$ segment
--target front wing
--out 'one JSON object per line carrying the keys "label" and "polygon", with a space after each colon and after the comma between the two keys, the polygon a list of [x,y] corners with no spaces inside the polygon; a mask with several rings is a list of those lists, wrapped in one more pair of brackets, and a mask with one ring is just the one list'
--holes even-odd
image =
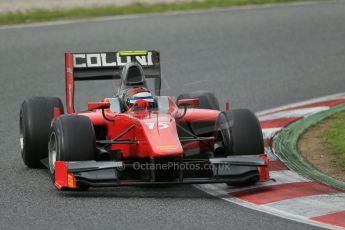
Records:
{"label": "front wing", "polygon": [[[121,178],[121,172],[124,167],[132,166],[122,161],[77,161],[71,162],[55,161],[55,185],[59,190],[68,189],[76,189],[86,187],[112,187],[138,185],[158,185],[181,184],[200,184],[223,183],[239,183],[253,180],[260,181],[264,181],[269,180],[269,170],[268,166],[269,162],[266,154],[254,156],[253,155],[231,156],[224,158],[210,158],[204,161],[211,165],[211,174],[206,177],[201,176],[187,177],[184,174],[182,168],[178,174],[177,178],[157,181],[153,170],[151,178],[147,179],[125,179]],[[195,164],[200,163],[200,160],[181,160],[178,164]]]}

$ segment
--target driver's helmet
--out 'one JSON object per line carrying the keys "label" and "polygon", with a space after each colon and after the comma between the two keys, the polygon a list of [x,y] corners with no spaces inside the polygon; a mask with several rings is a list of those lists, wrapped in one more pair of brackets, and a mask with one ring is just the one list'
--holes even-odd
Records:
{"label": "driver's helmet", "polygon": [[127,108],[128,109],[132,107],[136,102],[138,100],[144,100],[148,102],[151,107],[154,103],[154,99],[150,91],[147,89],[143,87],[135,87],[127,90],[126,94],[124,96],[124,101]]}

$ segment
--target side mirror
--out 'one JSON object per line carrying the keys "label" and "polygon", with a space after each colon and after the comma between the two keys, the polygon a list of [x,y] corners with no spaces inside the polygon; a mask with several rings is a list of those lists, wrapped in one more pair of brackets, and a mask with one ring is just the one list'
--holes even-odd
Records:
{"label": "side mirror", "polygon": [[177,101],[177,105],[180,106],[186,107],[187,106],[191,106],[198,107],[200,104],[200,99],[196,98],[194,99],[181,99]]}
{"label": "side mirror", "polygon": [[89,102],[88,105],[88,110],[103,109],[109,108],[110,107],[110,103],[108,102]]}

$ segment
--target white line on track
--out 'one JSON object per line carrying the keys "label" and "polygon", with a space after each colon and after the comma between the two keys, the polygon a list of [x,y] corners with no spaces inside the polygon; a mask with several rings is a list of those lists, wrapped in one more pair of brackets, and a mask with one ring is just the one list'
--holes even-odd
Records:
{"label": "white line on track", "polygon": [[334,94],[326,96],[315,98],[303,101],[290,104],[262,111],[257,113],[257,115],[259,118],[264,116],[265,114],[277,111],[288,109],[290,108],[304,105],[309,104],[321,102],[329,100],[345,98],[345,93],[337,93],[339,94]]}
{"label": "white line on track", "polygon": [[276,156],[271,148],[272,147],[265,147],[265,151],[264,149],[265,152],[268,156],[269,160],[273,161],[274,160],[278,160],[278,157]]}
{"label": "white line on track", "polygon": [[275,128],[268,128],[262,129],[264,139],[272,138],[276,133],[280,131],[283,127],[279,127]]}
{"label": "white line on track", "polygon": [[271,203],[266,205],[272,208],[285,211],[297,215],[301,215],[310,218],[325,215],[325,213],[332,213],[341,211],[345,211],[345,202],[344,204],[345,197],[345,193],[335,193],[331,194],[326,194],[309,196],[290,199]]}
{"label": "white line on track", "polygon": [[290,111],[284,111],[271,114],[263,116],[260,116],[259,119],[260,121],[264,121],[276,119],[285,118],[298,117],[302,117],[309,116],[322,111],[328,110],[330,108],[327,106],[322,106],[318,107],[306,108],[292,110]]}

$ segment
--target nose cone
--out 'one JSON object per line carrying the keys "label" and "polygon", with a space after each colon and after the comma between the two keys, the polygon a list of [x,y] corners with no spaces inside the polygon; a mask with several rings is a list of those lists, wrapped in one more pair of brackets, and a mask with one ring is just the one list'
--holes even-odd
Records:
{"label": "nose cone", "polygon": [[152,149],[151,158],[164,157],[180,157],[183,153],[183,149],[177,134],[176,124],[174,119],[169,116],[162,116],[157,118],[152,119],[148,119],[142,122],[143,123],[144,131],[146,134],[147,139]]}

